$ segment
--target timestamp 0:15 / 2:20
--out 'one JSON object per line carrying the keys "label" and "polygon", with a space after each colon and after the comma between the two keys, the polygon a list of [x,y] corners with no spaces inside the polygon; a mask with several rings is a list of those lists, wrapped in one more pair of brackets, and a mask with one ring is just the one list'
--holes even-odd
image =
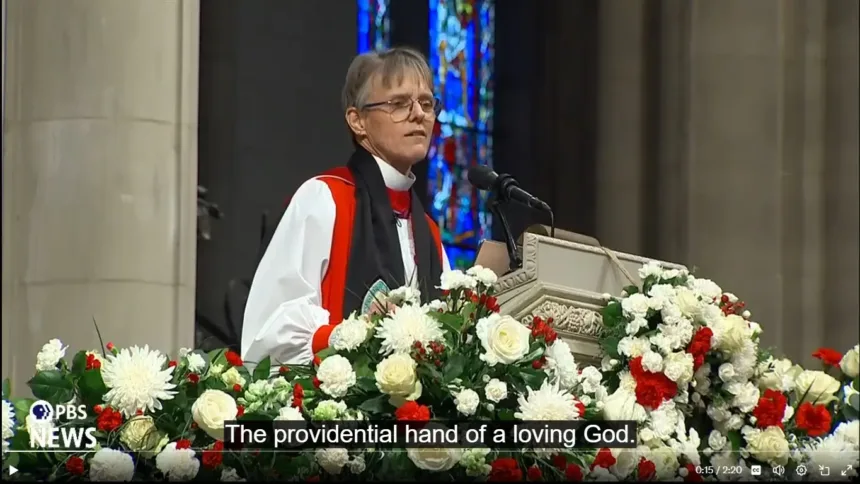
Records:
{"label": "timestamp 0:15 / 2:20", "polygon": [[709,475],[717,476],[728,475],[739,475],[744,473],[744,466],[696,466],[696,472],[700,475],[706,476]]}

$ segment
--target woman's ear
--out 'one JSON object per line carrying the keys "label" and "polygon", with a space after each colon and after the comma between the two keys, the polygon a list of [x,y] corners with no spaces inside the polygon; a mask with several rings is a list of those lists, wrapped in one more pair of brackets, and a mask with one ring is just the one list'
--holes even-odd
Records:
{"label": "woman's ear", "polygon": [[345,114],[345,118],[348,125],[352,131],[356,136],[363,136],[367,133],[364,125],[364,121],[359,114],[358,110],[354,108],[349,108]]}

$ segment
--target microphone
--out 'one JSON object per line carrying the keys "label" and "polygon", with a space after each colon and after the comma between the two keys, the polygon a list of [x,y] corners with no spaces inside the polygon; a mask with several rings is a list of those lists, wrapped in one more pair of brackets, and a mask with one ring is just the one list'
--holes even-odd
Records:
{"label": "microphone", "polygon": [[478,165],[470,168],[468,172],[468,179],[470,183],[478,189],[490,191],[495,191],[501,199],[514,201],[552,214],[552,211],[549,205],[519,187],[519,185],[513,177],[507,174],[498,174],[487,166],[482,165]]}

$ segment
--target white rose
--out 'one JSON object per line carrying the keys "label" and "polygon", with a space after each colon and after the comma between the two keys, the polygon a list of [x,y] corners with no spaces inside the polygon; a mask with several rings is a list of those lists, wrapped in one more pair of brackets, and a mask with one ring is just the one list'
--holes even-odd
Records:
{"label": "white rose", "polygon": [[57,364],[65,355],[68,346],[64,346],[59,339],[51,339],[48,343],[44,344],[37,356],[36,370],[40,372],[52,370],[56,369]]}
{"label": "white rose", "polygon": [[649,297],[641,293],[637,293],[625,298],[621,301],[622,309],[625,316],[632,318],[645,318],[649,309],[651,308],[651,303]]}
{"label": "white rose", "polygon": [[144,453],[144,457],[148,458],[160,452],[169,441],[169,437],[163,432],[158,431],[155,425],[153,418],[149,416],[136,416],[123,425],[120,437],[121,442],[131,451]]}
{"label": "white rose", "polygon": [[194,421],[203,431],[216,440],[223,440],[224,428],[224,421],[236,420],[238,412],[237,405],[233,397],[223,391],[210,389],[203,392],[197,399],[192,406],[192,417]]}
{"label": "white rose", "polygon": [[860,373],[860,345],[856,345],[845,354],[840,362],[840,368],[845,375],[852,379],[857,378]]}
{"label": "white rose", "polygon": [[675,294],[674,303],[685,317],[695,319],[701,314],[703,305],[698,296],[695,292],[685,287],[677,287]]}
{"label": "white rose", "polygon": [[416,373],[416,363],[409,355],[401,353],[395,353],[385,358],[377,367],[375,374],[377,388],[383,393],[405,400],[414,400],[421,396],[422,390],[421,383]]}
{"label": "white rose", "polygon": [[342,469],[349,461],[349,454],[346,448],[320,448],[322,449],[317,449],[315,455],[317,463],[328,473],[334,475],[338,475],[341,473]]}
{"label": "white rose", "polygon": [[717,345],[718,349],[729,353],[733,353],[743,348],[748,340],[752,338],[752,332],[747,321],[740,316],[733,314],[724,317],[719,326],[719,335]]}
{"label": "white rose", "polygon": [[472,267],[467,270],[467,274],[473,276],[478,282],[482,284],[486,287],[490,287],[497,282],[497,276],[491,269],[487,268],[478,265]]}
{"label": "white rose", "polygon": [[174,442],[167,445],[162,452],[156,456],[156,466],[170,481],[181,481],[192,480],[199,473],[200,462],[195,456],[195,451],[187,448],[181,449],[176,448],[177,444]]}
{"label": "white rose", "polygon": [[444,290],[467,289],[474,289],[477,285],[476,279],[466,274],[459,270],[451,270],[443,273],[442,272],[440,289]]}
{"label": "white rose", "polygon": [[682,351],[670,353],[664,360],[664,374],[671,380],[675,382],[679,385],[685,385],[693,379],[694,373],[694,362],[692,354]]}
{"label": "white rose", "polygon": [[750,454],[759,460],[766,462],[773,466],[778,465],[786,465],[789,459],[790,451],[788,442],[782,429],[777,426],[771,426],[762,431],[757,429],[751,432],[746,435],[747,446]]}
{"label": "white rose", "polygon": [[240,387],[244,387],[247,381],[240,375],[238,371],[235,367],[231,367],[231,368],[221,374],[221,380],[226,384],[228,388],[232,388],[233,386],[238,384]]}
{"label": "white rose", "polygon": [[508,397],[508,391],[506,383],[495,378],[492,378],[487,384],[485,388],[485,394],[487,399],[492,402],[498,403]]}
{"label": "white rose", "polygon": [[[433,472],[442,472],[447,471],[454,467],[459,461],[464,449],[450,448],[408,448],[407,455],[414,465],[420,469]],[[444,430],[444,426],[438,426]],[[433,425],[434,429],[437,426]]]}
{"label": "white rose", "polygon": [[332,355],[323,360],[317,370],[317,377],[320,382],[320,390],[334,398],[341,398],[345,396],[350,388],[356,383],[356,375],[349,360],[340,355]]}
{"label": "white rose", "polygon": [[134,475],[135,464],[131,456],[125,453],[114,449],[106,448],[102,448],[89,460],[89,480],[110,482],[131,481]]}
{"label": "white rose", "polygon": [[510,316],[503,316],[495,313],[491,316],[481,319],[476,326],[476,333],[485,351],[479,358],[492,366],[498,363],[509,364],[519,361],[528,353],[531,330]]}
{"label": "white rose", "polygon": [[475,413],[480,403],[480,396],[473,390],[469,389],[465,389],[455,394],[455,402],[458,412],[466,416],[470,416]]}
{"label": "white rose", "polygon": [[734,367],[731,363],[723,363],[718,370],[718,375],[720,379],[724,382],[728,382],[732,380],[736,375]]}
{"label": "white rose", "polygon": [[806,402],[811,402],[815,404],[827,404],[835,399],[834,394],[839,390],[841,386],[839,381],[822,371],[813,371],[807,370],[800,373],[795,380],[795,393],[798,398],[802,398],[801,403]]}

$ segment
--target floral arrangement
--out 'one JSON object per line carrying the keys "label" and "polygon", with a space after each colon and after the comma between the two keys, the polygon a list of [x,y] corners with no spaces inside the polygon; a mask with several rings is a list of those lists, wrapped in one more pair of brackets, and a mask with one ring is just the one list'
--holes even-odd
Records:
{"label": "floral arrangement", "polygon": [[[4,469],[15,466],[24,480],[86,479],[94,481],[169,480],[355,479],[514,480],[752,480],[752,467],[762,466],[765,480],[779,467],[788,475],[800,466],[857,469],[860,449],[860,354],[856,345],[844,354],[823,347],[814,353],[824,367],[810,371],[760,348],[760,330],[742,301],[713,282],[649,263],[639,270],[641,286],[628,286],[619,297],[608,296],[603,315],[605,330],[600,340],[604,355],[601,368],[579,367],[566,343],[552,330],[552,321],[536,318],[527,325],[502,314],[493,293],[496,275],[481,267],[445,273],[439,283],[444,297],[423,305],[416,290],[406,286],[381,295],[368,315],[353,314],[332,331],[328,347],[307,366],[283,366],[265,359],[252,365],[232,351],[181,350],[174,360],[149,346],[120,348],[109,343],[100,351],[81,351],[66,361],[67,348],[57,339],[47,342],[37,356],[35,376],[27,383],[35,398],[12,398],[8,381],[3,384],[2,440]],[[277,421],[383,420],[420,422],[463,419],[529,421],[568,420],[636,420],[639,424],[636,448],[591,450],[460,448],[391,450],[330,448],[276,453],[224,447],[225,421]],[[72,425],[66,418],[34,418],[29,411],[36,401],[83,406],[87,416],[73,425],[96,427],[95,448],[64,453],[47,452],[33,435]]]}
{"label": "floral arrangement", "polygon": [[21,475],[39,478],[85,477],[90,480],[171,479],[270,479],[285,476],[311,479],[349,476],[360,479],[397,475],[400,479],[432,472],[438,477],[506,479],[581,477],[590,454],[544,450],[508,452],[484,448],[407,449],[400,452],[329,448],[293,453],[277,453],[227,449],[224,445],[224,422],[235,420],[395,420],[422,421],[446,419],[505,420],[570,420],[599,418],[601,402],[606,395],[600,371],[591,366],[580,370],[566,342],[558,338],[550,323],[536,318],[529,326],[500,313],[492,288],[497,276],[487,269],[475,267],[466,272],[445,272],[440,283],[445,297],[425,305],[419,304],[419,293],[407,286],[383,295],[370,315],[353,315],[331,332],[329,348],[319,353],[309,367],[281,366],[275,372],[268,357],[250,369],[235,352],[221,350],[208,353],[183,349],[175,360],[149,347],[118,348],[109,343],[102,353],[94,351],[76,353],[69,366],[65,359],[66,349],[58,339],[47,343],[37,357],[36,376],[28,382],[35,398],[52,404],[75,403],[87,407],[87,421],[74,424],[97,426],[97,447],[87,451],[58,454],[33,449],[31,434],[36,427],[70,425],[63,419],[38,420],[29,414],[34,399],[7,400],[10,392],[4,387],[3,450],[16,450],[4,458],[4,466],[15,465]]}
{"label": "floral arrangement", "polygon": [[640,423],[637,448],[619,450],[609,470],[618,478],[699,480],[704,477],[752,479],[751,466],[760,465],[767,471],[761,474],[768,478],[781,470],[789,475],[802,465],[818,464],[825,460],[843,470],[850,464],[857,465],[858,447],[858,346],[843,356],[834,350],[822,349],[815,353],[837,377],[820,370],[806,370],[786,359],[777,359],[759,347],[761,328],[752,318],[744,303],[712,281],[695,277],[683,270],[664,269],[655,263],[648,263],[638,271],[643,285],[627,287],[620,298],[612,298],[602,312],[606,331],[600,342],[605,355],[601,367],[611,394],[604,400],[604,418],[615,420],[633,419]]}

